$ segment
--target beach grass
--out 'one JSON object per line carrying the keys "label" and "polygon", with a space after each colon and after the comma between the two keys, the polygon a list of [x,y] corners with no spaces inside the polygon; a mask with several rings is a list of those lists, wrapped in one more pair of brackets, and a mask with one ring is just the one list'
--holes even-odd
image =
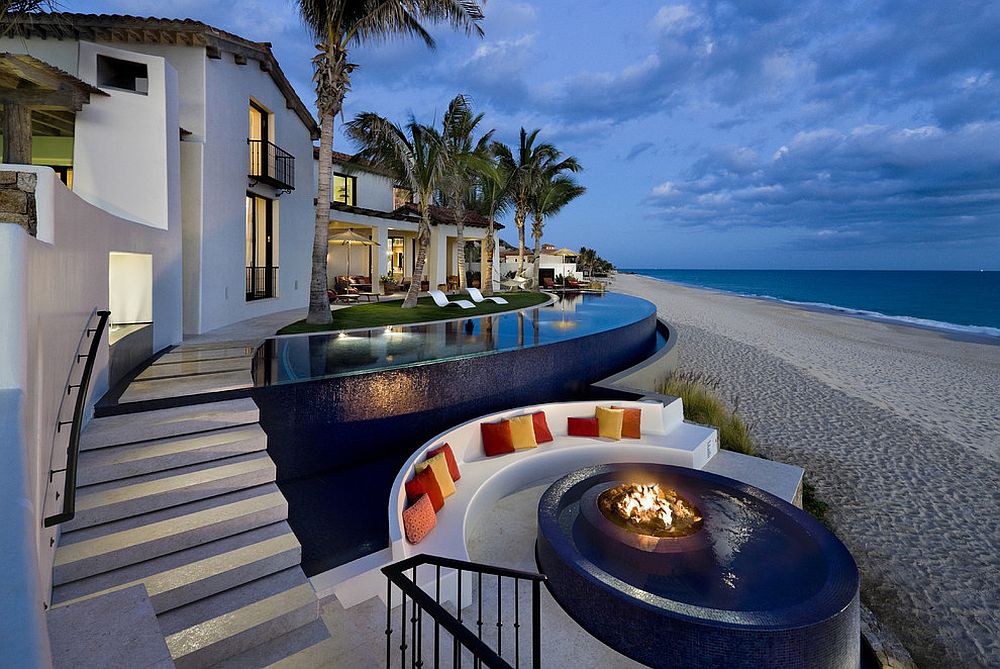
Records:
{"label": "beach grass", "polygon": [[[721,399],[719,392],[720,383],[697,373],[679,371],[675,371],[660,384],[659,393],[683,398],[684,419],[697,423],[714,427],[719,431],[720,448],[757,457],[764,457],[757,452],[751,429],[738,414],[738,406],[731,411]],[[803,509],[825,523],[826,503],[819,499],[814,486],[803,477]]]}
{"label": "beach grass", "polygon": [[[354,329],[400,325],[458,318],[472,318],[520,309],[540,304],[551,298],[547,293],[526,292],[498,293],[497,295],[507,300],[508,304],[497,304],[490,300],[477,304],[474,309],[463,309],[456,307],[438,307],[429,296],[418,298],[417,306],[411,309],[402,309],[400,300],[396,300],[354,305],[333,311],[331,325],[311,325],[302,320],[283,327],[276,333],[280,335],[289,334],[314,333],[348,329]],[[467,299],[466,295],[460,299]]]}

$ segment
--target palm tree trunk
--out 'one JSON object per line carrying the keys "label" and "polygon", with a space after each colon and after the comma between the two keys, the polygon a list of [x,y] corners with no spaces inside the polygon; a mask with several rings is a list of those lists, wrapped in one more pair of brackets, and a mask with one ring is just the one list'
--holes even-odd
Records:
{"label": "palm tree trunk", "polygon": [[487,230],[484,238],[480,256],[481,258],[481,286],[482,292],[486,295],[493,295],[493,270],[492,266],[495,241],[495,222],[492,212],[489,218]]}
{"label": "palm tree trunk", "polygon": [[309,309],[306,321],[310,324],[331,324],[332,318],[328,295],[328,276],[327,267],[330,201],[330,187],[332,167],[332,147],[335,112],[321,114],[321,129],[317,189],[317,200],[315,210],[315,221],[310,289]]}
{"label": "palm tree trunk", "polygon": [[518,261],[518,275],[523,276],[524,257],[525,245],[525,221],[526,211],[519,205],[515,212],[515,223],[518,233],[518,242],[519,246]]}
{"label": "palm tree trunk", "polygon": [[459,287],[461,291],[467,287],[466,270],[465,243],[464,230],[465,208],[462,198],[459,195],[455,200],[454,213],[456,225],[456,242],[457,268],[459,279]]}
{"label": "palm tree trunk", "polygon": [[418,251],[411,284],[402,305],[403,309],[416,307],[430,240],[430,228],[429,211],[425,203],[427,199],[421,198],[421,219],[418,231],[417,240]]}
{"label": "palm tree trunk", "polygon": [[540,291],[539,283],[540,267],[540,252],[542,232],[542,218],[536,215],[534,218],[534,223],[532,233],[534,240],[533,284],[533,291]]}

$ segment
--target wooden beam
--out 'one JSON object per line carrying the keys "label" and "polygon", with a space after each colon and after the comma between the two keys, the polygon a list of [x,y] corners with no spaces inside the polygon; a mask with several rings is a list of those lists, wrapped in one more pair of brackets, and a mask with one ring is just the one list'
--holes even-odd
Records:
{"label": "wooden beam", "polygon": [[75,128],[75,120],[72,116],[65,112],[62,113],[43,109],[33,109],[33,117],[35,121],[42,121],[48,125],[57,127],[67,134],[73,135]]}
{"label": "wooden beam", "polygon": [[206,48],[206,56],[210,59],[220,59],[222,56],[221,51],[219,47],[214,45],[207,45]]}
{"label": "wooden beam", "polygon": [[247,61],[246,55],[238,53],[234,53],[234,62],[239,65],[245,65]]}
{"label": "wooden beam", "polygon": [[51,91],[38,90],[32,91],[22,89],[16,90],[0,89],[0,104],[22,105],[26,107],[69,110],[78,111],[90,100],[87,94],[69,90]]}
{"label": "wooden beam", "polygon": [[4,133],[3,162],[10,164],[32,164],[32,135],[31,124],[32,114],[30,108],[24,105],[4,102]]}

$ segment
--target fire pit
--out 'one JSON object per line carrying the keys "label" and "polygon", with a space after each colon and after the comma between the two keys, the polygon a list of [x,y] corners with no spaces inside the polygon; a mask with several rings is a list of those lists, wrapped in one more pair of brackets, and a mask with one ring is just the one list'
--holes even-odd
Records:
{"label": "fire pit", "polygon": [[858,572],[849,552],[828,530],[807,514],[772,495],[733,480],[705,472],[666,465],[624,464],[592,467],[576,471],[551,485],[539,503],[536,555],[554,598],[588,632],[629,657],[655,667],[856,667],[859,661]]}

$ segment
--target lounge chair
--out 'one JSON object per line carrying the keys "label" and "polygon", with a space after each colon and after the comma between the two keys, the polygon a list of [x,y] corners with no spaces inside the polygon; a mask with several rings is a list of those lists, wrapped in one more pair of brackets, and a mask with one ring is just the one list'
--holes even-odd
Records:
{"label": "lounge chair", "polygon": [[491,301],[497,304],[508,304],[508,301],[503,298],[494,296],[484,296],[478,288],[471,287],[467,287],[466,290],[474,303],[481,303],[487,301]]}
{"label": "lounge chair", "polygon": [[442,308],[447,306],[456,305],[464,309],[475,308],[475,304],[466,300],[459,300],[449,301],[446,295],[441,290],[430,290],[429,294],[437,305]]}
{"label": "lounge chair", "polygon": [[557,288],[556,284],[553,279],[549,278],[542,278],[541,281],[543,285],[543,288],[548,289],[553,289]]}

